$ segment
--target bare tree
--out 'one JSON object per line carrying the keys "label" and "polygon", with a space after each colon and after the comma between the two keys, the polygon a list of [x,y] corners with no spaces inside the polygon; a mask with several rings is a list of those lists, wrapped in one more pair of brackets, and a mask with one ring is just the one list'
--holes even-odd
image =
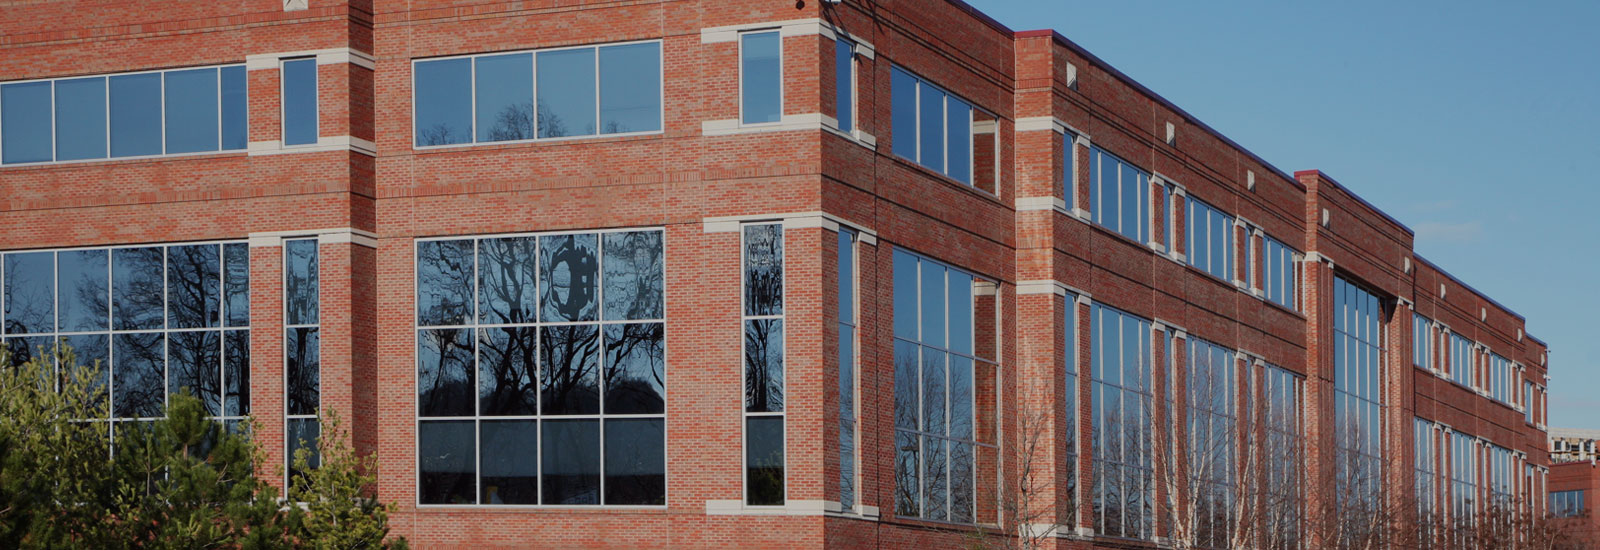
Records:
{"label": "bare tree", "polygon": [[1377,457],[1370,442],[1353,419],[1345,419],[1335,427],[1334,472],[1333,494],[1320,500],[1321,505],[1311,512],[1308,524],[1313,539],[1343,550],[1377,550],[1390,548],[1392,543],[1409,538],[1414,529],[1405,529],[1404,515],[1385,502],[1383,491],[1385,484],[1382,459]]}
{"label": "bare tree", "polygon": [[[1046,407],[1034,405],[1020,405],[1015,420],[1015,444],[1000,478],[999,492],[991,495],[993,506],[1000,514],[1001,532],[993,536],[981,530],[969,537],[968,547],[974,550],[1033,550],[1044,548],[1046,541],[1059,535],[1056,506],[1041,494],[1051,487],[1054,476],[1044,475],[1054,466],[1047,448],[1051,443],[1050,432],[1065,433],[1071,439],[1075,439],[1076,427],[1070,422],[1060,430],[1051,420],[1051,411]],[[1060,514],[1073,524],[1076,516],[1075,496],[1068,496],[1068,507]],[[1057,491],[1076,491],[1075,475],[1069,474],[1068,482],[1057,486]],[[1069,468],[1076,471],[1076,459],[1070,459]],[[1069,439],[1068,444],[1069,454],[1074,446]]]}

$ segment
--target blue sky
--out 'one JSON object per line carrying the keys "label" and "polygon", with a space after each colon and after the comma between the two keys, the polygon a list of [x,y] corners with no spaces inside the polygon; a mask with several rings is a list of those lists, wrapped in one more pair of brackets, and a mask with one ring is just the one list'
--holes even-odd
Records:
{"label": "blue sky", "polygon": [[1600,158],[1600,36],[1589,27],[1600,18],[1600,1],[1553,1],[1526,3],[1421,0],[1332,2],[1128,0],[1085,2],[1062,0],[969,0],[975,7],[1016,30],[1053,28],[1286,172],[1318,168],[1415,230],[1417,252],[1528,319],[1528,331],[1551,346],[1551,424],[1557,426],[1600,429],[1600,326],[1591,326],[1600,306],[1596,283],[1600,268],[1600,184],[1595,181]]}

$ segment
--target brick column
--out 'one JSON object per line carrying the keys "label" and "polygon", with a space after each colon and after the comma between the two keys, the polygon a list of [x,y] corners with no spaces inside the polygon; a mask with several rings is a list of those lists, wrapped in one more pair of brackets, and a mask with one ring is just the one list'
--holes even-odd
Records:
{"label": "brick column", "polygon": [[1334,469],[1336,457],[1335,447],[1337,428],[1334,417],[1333,350],[1337,344],[1334,332],[1334,271],[1331,262],[1315,261],[1305,265],[1307,336],[1307,366],[1303,424],[1305,428],[1306,470],[1302,479],[1307,519],[1307,546],[1311,548],[1331,547],[1335,541],[1324,540],[1329,534],[1326,528],[1333,519],[1326,516],[1333,510]]}
{"label": "brick column", "polygon": [[274,467],[285,465],[284,384],[283,271],[284,262],[281,241],[276,238],[257,239],[250,239],[250,322],[251,326],[250,343],[250,412],[257,424],[252,438],[264,449],[267,466],[256,473],[281,491],[284,487],[284,477],[273,472]]}

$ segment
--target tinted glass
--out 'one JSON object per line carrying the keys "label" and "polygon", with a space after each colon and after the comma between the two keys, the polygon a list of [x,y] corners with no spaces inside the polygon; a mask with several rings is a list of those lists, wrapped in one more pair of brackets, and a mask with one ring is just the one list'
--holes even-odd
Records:
{"label": "tinted glass", "polygon": [[220,67],[221,107],[221,146],[223,150],[245,149],[248,144],[248,105],[246,68],[241,66]]}
{"label": "tinted glass", "polygon": [[893,152],[902,157],[913,160],[917,159],[918,144],[917,81],[914,77],[895,67],[892,71],[892,130]]}
{"label": "tinted glass", "polygon": [[468,59],[450,59],[414,63],[414,138],[416,147],[467,143],[472,140],[472,61]]}
{"label": "tinted glass", "polygon": [[286,365],[286,386],[287,414],[296,415],[315,415],[320,407],[320,335],[317,328],[302,327],[288,329],[285,347]]}
{"label": "tinted glass", "polygon": [[855,268],[854,233],[850,231],[839,231],[837,243],[838,251],[838,296],[839,318],[841,322],[855,323]]}
{"label": "tinted glass", "polygon": [[217,68],[163,72],[165,80],[165,91],[164,105],[166,153],[171,154],[219,150],[219,120]]}
{"label": "tinted glass", "polygon": [[250,414],[249,406],[250,384],[249,376],[250,352],[249,331],[245,330],[225,331],[223,354],[223,376],[224,387],[223,414],[227,416],[241,416]]}
{"label": "tinted glass", "polygon": [[913,255],[897,250],[894,254],[894,307],[893,311],[894,321],[894,333],[897,338],[917,339],[919,332],[918,301],[918,286],[919,280],[918,259]]}
{"label": "tinted glass", "polygon": [[945,93],[925,83],[919,83],[919,119],[920,155],[919,160],[921,164],[937,172],[943,172],[945,168],[945,97]]}
{"label": "tinted glass", "polygon": [[930,347],[923,347],[922,352],[922,393],[921,430],[937,434],[945,434],[947,429],[946,423],[947,389],[946,368],[947,354]]}
{"label": "tinted glass", "polygon": [[452,240],[448,241],[424,241],[416,243],[417,255],[417,292],[418,324],[424,326],[459,325],[467,323],[471,317],[473,302],[474,243],[469,240]]}
{"label": "tinted glass", "polygon": [[973,276],[951,268],[948,272],[948,297],[949,319],[948,323],[949,339],[948,348],[953,352],[969,355],[973,354],[974,334],[973,297]]}
{"label": "tinted glass", "polygon": [[319,279],[318,244],[316,240],[293,240],[284,242],[285,264],[285,289],[286,325],[318,324],[319,316]]}
{"label": "tinted glass", "polygon": [[316,419],[299,418],[286,420],[286,438],[288,445],[287,450],[290,463],[288,472],[291,479],[297,477],[301,474],[298,467],[300,450],[304,449],[306,465],[311,468],[317,468],[320,464],[320,457],[317,452],[316,443],[319,437],[320,425]]}
{"label": "tinted glass", "polygon": [[158,73],[139,74],[108,77],[110,109],[110,152],[112,157],[155,155],[162,153],[162,100],[161,95],[162,75]]}
{"label": "tinted glass", "polygon": [[221,270],[220,247],[216,245],[168,246],[167,253],[167,288],[169,328],[206,328],[219,326],[221,313]]}
{"label": "tinted glass", "polygon": [[853,131],[854,105],[853,89],[854,81],[853,46],[850,42],[843,40],[835,40],[836,115],[839,130],[847,133]]}
{"label": "tinted glass", "polygon": [[479,333],[478,363],[479,375],[478,394],[481,415],[537,415],[536,377],[537,373],[537,329],[529,327],[480,328]]}
{"label": "tinted glass", "polygon": [[47,333],[55,331],[55,254],[51,252],[6,254],[4,263],[5,333],[10,334],[35,333]]}
{"label": "tinted glass", "polygon": [[55,81],[55,158],[60,161],[105,158],[107,154],[106,117],[106,80],[98,77]]}
{"label": "tinted glass", "polygon": [[[73,354],[78,366],[96,371],[96,375],[91,383],[93,391],[105,392],[109,390],[109,376],[112,369],[109,352],[109,336],[104,334],[82,335],[64,337],[65,343]],[[101,395],[97,405],[104,406],[107,402],[108,395]],[[97,417],[106,417],[106,411],[102,409],[94,412]],[[67,368],[68,364],[63,361],[62,368]],[[48,341],[39,343],[46,346]]]}
{"label": "tinted glass", "polygon": [[318,90],[317,63],[315,59],[300,59],[283,62],[283,123],[284,145],[315,144],[318,140]]}
{"label": "tinted glass", "polygon": [[102,249],[62,251],[57,254],[60,313],[61,331],[99,331],[108,329],[109,309],[109,281],[108,252]]}
{"label": "tinted glass", "polygon": [[112,250],[113,316],[113,328],[117,330],[132,330],[161,328],[163,323],[163,271],[164,257],[162,248],[132,248]]}
{"label": "tinted glass", "polygon": [[782,505],[785,500],[785,466],[784,419],[778,416],[746,417],[746,503],[752,505]]}
{"label": "tinted glass", "polygon": [[474,503],[476,462],[474,423],[470,421],[425,421],[418,424],[419,466],[419,502],[423,504],[469,504]]}
{"label": "tinted glass", "polygon": [[920,514],[921,494],[920,468],[921,454],[920,439],[915,433],[897,430],[895,436],[895,514],[914,518]]}
{"label": "tinted glass", "polygon": [[164,335],[160,333],[125,333],[115,335],[113,353],[115,360],[113,374],[113,416],[123,418],[159,417],[165,405]]}
{"label": "tinted glass", "polygon": [[527,505],[538,504],[538,461],[534,458],[539,456],[538,445],[539,440],[537,422],[532,420],[516,420],[512,421],[484,421],[481,426],[480,443],[483,449],[481,478],[482,482],[479,502],[483,504],[518,504]]}
{"label": "tinted glass", "polygon": [[541,52],[537,53],[538,121],[538,136],[544,138],[594,135],[596,131],[596,97],[595,50],[591,48]]}
{"label": "tinted glass", "polygon": [[601,466],[599,421],[595,420],[544,421],[542,442],[544,450],[542,454],[542,493],[544,505],[591,505],[600,504],[600,488]]}
{"label": "tinted glass", "polygon": [[664,277],[662,231],[643,231],[642,232],[608,233],[604,235],[604,290],[605,304],[604,319],[609,320],[663,319]]}
{"label": "tinted glass", "polygon": [[933,520],[944,521],[948,519],[948,466],[946,453],[948,449],[947,441],[931,436],[922,436],[923,477],[923,508],[921,517]]}
{"label": "tinted glass", "polygon": [[602,134],[656,131],[661,129],[661,74],[660,43],[646,43],[605,47],[599,48],[600,118]]}
{"label": "tinted glass", "polygon": [[249,246],[245,243],[230,243],[223,245],[224,259],[224,299],[228,326],[248,326],[250,316],[249,293]]}
{"label": "tinted glass", "polygon": [[478,263],[479,320],[483,323],[501,324],[534,322],[536,318],[536,304],[537,300],[536,281],[537,240],[531,236],[514,238],[488,239],[479,240]]}
{"label": "tinted glass", "polygon": [[781,62],[780,58],[781,40],[778,32],[749,33],[741,35],[741,119],[744,124],[753,124],[777,122],[781,119],[782,101]]}
{"label": "tinted glass", "polygon": [[52,83],[46,82],[11,84],[0,86],[0,134],[4,136],[4,141],[0,145],[0,159],[7,163],[47,162],[52,160],[52,140],[51,105]]}
{"label": "tinted glass", "polygon": [[221,414],[222,383],[221,342],[220,332],[215,331],[188,331],[171,333],[167,354],[168,364],[167,383],[169,392],[176,393],[186,390],[191,395],[200,399],[206,414],[211,417]]}
{"label": "tinted glass", "polygon": [[970,184],[972,183],[973,159],[972,108],[962,101],[952,98],[947,102],[948,146],[948,159],[947,174],[955,180]]}
{"label": "tinted glass", "polygon": [[780,412],[784,410],[784,328],[782,319],[746,320],[744,340],[745,370],[745,412]]}
{"label": "tinted glass", "polygon": [[431,329],[419,331],[417,356],[418,366],[418,414],[424,417],[472,415],[473,404],[473,363],[471,333],[464,329]]}
{"label": "tinted glass", "polygon": [[920,342],[942,347],[946,344],[946,284],[945,280],[946,268],[933,262],[921,262],[920,319]]}
{"label": "tinted glass", "polygon": [[744,270],[745,314],[753,316],[760,315],[783,315],[783,277],[783,230],[780,224],[747,225],[744,230]]}
{"label": "tinted glass", "polygon": [[623,420],[606,420],[605,425],[605,505],[665,505],[665,458],[664,421],[657,419],[627,419]]}
{"label": "tinted glass", "polygon": [[605,414],[664,414],[665,394],[665,356],[664,323],[644,323],[639,324],[609,325],[605,327],[605,409]]}
{"label": "tinted glass", "polygon": [[591,234],[540,237],[541,290],[543,294],[543,322],[578,321],[591,321],[596,319],[599,262],[597,237]]}
{"label": "tinted glass", "polygon": [[542,413],[548,415],[599,414],[600,356],[599,331],[597,325],[562,325],[541,327],[541,359],[544,370],[541,379]]}
{"label": "tinted glass", "polygon": [[475,58],[476,130],[477,141],[484,142],[532,139],[534,135],[533,76],[532,53],[503,55]]}

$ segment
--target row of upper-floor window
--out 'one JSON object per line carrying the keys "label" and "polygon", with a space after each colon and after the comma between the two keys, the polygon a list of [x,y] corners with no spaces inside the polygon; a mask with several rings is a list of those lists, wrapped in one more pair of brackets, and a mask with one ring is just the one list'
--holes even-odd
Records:
{"label": "row of upper-floor window", "polygon": [[1528,462],[1525,455],[1417,416],[1413,423],[1414,495],[1420,519],[1419,526],[1423,533],[1437,536],[1440,525],[1473,521],[1478,513],[1494,507],[1501,507],[1504,513],[1520,513],[1540,504],[1545,474]]}
{"label": "row of upper-floor window", "polygon": [[1514,408],[1521,408],[1530,424],[1543,417],[1537,412],[1535,398],[1543,396],[1543,390],[1524,378],[1524,367],[1421,314],[1413,313],[1412,355],[1413,365],[1432,371],[1459,385],[1483,392],[1491,398]]}

